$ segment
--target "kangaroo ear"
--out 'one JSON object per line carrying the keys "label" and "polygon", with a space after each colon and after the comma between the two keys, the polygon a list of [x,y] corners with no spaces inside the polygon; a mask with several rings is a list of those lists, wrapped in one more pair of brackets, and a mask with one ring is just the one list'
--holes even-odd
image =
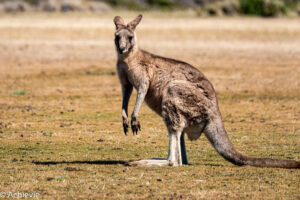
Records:
{"label": "kangaroo ear", "polygon": [[140,22],[143,16],[141,14],[137,16],[134,20],[129,23],[128,23],[127,27],[133,31],[134,31],[136,27]]}
{"label": "kangaroo ear", "polygon": [[119,16],[115,16],[114,20],[113,20],[116,26],[116,30],[117,29],[124,27],[125,27],[124,20]]}

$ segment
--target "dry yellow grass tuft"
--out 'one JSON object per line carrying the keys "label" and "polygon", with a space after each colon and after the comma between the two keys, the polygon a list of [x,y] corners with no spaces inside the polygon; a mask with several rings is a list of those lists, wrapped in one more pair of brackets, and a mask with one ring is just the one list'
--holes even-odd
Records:
{"label": "dry yellow grass tuft", "polygon": [[[167,156],[168,137],[162,120],[144,105],[140,113],[142,132],[137,137],[123,135],[120,112],[121,102],[121,92],[115,68],[116,57],[113,40],[114,27],[112,21],[113,13],[102,16],[92,15],[33,15],[1,16],[0,22],[0,192],[38,192],[42,199],[129,199],[137,198],[166,199],[295,199],[299,198],[300,170],[270,169],[234,166],[221,158],[213,149],[204,136],[194,142],[187,141],[187,151],[191,165],[179,167],[127,167],[123,165],[124,161]],[[153,53],[182,60],[192,64],[202,71],[214,85],[218,93],[219,103],[226,127],[233,144],[242,152],[253,156],[300,160],[300,92],[300,25],[297,19],[220,18],[210,18],[200,19],[182,15],[169,18],[164,14],[146,14],[137,32],[141,47]],[[136,13],[121,13],[129,19]],[[130,111],[134,103],[132,98]]]}

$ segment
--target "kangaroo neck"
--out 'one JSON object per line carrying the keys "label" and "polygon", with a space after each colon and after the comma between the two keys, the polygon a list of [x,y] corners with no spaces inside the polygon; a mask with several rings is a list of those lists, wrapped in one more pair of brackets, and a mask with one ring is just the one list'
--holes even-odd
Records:
{"label": "kangaroo neck", "polygon": [[118,53],[118,58],[119,60],[124,62],[128,64],[133,61],[137,59],[138,57],[139,56],[135,56],[141,51],[137,48],[139,47],[133,47],[131,51],[127,53],[123,54]]}

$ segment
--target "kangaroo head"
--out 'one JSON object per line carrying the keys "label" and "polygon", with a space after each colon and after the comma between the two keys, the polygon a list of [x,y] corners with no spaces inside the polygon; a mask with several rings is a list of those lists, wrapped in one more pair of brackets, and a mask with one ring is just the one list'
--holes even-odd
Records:
{"label": "kangaroo head", "polygon": [[138,15],[134,20],[130,22],[126,25],[125,24],[123,20],[120,16],[116,16],[114,19],[114,22],[116,26],[115,39],[115,43],[117,50],[119,54],[127,54],[131,52],[136,46],[136,40],[135,29],[136,27],[140,22],[142,18],[142,15]]}

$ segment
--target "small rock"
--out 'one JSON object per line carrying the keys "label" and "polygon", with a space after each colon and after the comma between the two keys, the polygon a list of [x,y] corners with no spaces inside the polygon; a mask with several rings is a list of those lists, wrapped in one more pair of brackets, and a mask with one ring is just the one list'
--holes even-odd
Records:
{"label": "small rock", "polygon": [[55,180],[56,181],[65,179],[65,176],[58,176],[54,177],[49,177],[45,180],[50,181]]}
{"label": "small rock", "polygon": [[164,180],[162,178],[158,178],[157,180],[158,182],[162,182]]}
{"label": "small rock", "polygon": [[81,170],[74,167],[65,167],[64,170],[69,171],[81,171]]}
{"label": "small rock", "polygon": [[61,10],[62,12],[77,11],[81,11],[85,10],[84,6],[82,2],[82,0],[63,0],[63,2],[61,4]]}
{"label": "small rock", "polygon": [[264,119],[260,119],[260,122],[263,123],[267,120]]}
{"label": "small rock", "polygon": [[43,132],[43,136],[51,137],[53,135],[50,133]]}
{"label": "small rock", "polygon": [[[227,15],[231,16],[237,14],[238,10],[238,8],[232,3],[224,5],[223,4],[222,11],[225,15]],[[248,93],[247,89],[245,92]]]}
{"label": "small rock", "polygon": [[217,15],[217,11],[213,8],[209,8],[207,11],[208,15],[212,16],[216,16]]}
{"label": "small rock", "polygon": [[95,1],[91,1],[88,6],[89,10],[93,12],[106,12],[111,10],[111,7],[107,4],[104,2]]}
{"label": "small rock", "polygon": [[270,181],[265,181],[265,183],[273,184],[272,183],[274,182]]}
{"label": "small rock", "polygon": [[[40,11],[53,12],[58,10],[59,8],[59,2],[58,4],[57,0],[40,0],[38,6],[38,7]],[[62,93],[62,90],[58,89],[56,90],[61,93]],[[43,73],[45,73],[44,71]]]}
{"label": "small rock", "polygon": [[20,12],[29,11],[30,9],[30,5],[28,4],[23,0],[11,0],[9,1],[5,1],[3,5],[4,9],[4,11],[9,12]]}
{"label": "small rock", "polygon": [[52,177],[47,177],[47,179],[45,180],[50,181],[55,179]]}
{"label": "small rock", "polygon": [[193,180],[196,182],[205,182],[205,180],[204,180],[198,179],[200,180]]}
{"label": "small rock", "polygon": [[98,139],[97,142],[104,142],[104,140],[102,139]]}
{"label": "small rock", "polygon": [[60,124],[60,127],[69,127],[73,124]]}
{"label": "small rock", "polygon": [[11,161],[13,162],[17,162],[18,160],[19,159],[15,158]]}

